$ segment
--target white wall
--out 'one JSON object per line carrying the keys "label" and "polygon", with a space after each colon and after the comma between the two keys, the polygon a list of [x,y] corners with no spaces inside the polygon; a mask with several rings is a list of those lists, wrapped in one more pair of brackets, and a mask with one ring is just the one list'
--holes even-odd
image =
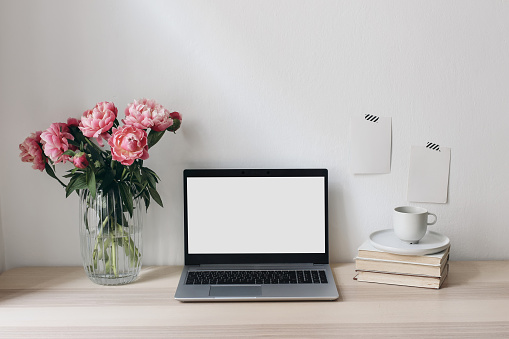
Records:
{"label": "white wall", "polygon": [[[4,0],[0,2],[0,91],[1,115],[0,212],[4,244],[5,268],[33,265],[80,265],[77,195],[66,199],[63,191],[54,180],[18,160],[18,145],[33,131],[46,129],[53,122],[62,122],[101,101],[114,101],[121,112],[134,98],[152,97],[170,109],[184,114],[183,128],[175,135],[167,135],[152,151],[146,164],[161,176],[160,192],[165,203],[164,210],[154,205],[146,216],[145,243],[145,264],[183,264],[181,170],[190,167],[328,167],[330,179],[330,245],[332,261],[351,261],[359,244],[373,231],[391,226],[391,208],[405,203],[410,147],[432,141],[452,149],[448,204],[419,204],[440,216],[435,229],[451,237],[453,260],[486,259],[509,259],[507,204],[509,200],[508,120],[509,98],[509,2],[497,1],[204,1],[48,1]],[[393,129],[392,173],[380,175],[352,175],[348,166],[350,117],[367,113],[392,117]]]}

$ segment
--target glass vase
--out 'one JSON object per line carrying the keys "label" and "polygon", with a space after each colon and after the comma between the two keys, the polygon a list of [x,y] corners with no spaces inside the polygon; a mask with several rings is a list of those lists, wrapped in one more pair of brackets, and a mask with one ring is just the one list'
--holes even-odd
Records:
{"label": "glass vase", "polygon": [[92,282],[102,285],[118,285],[130,283],[138,277],[142,263],[142,238],[143,218],[145,210],[142,198],[133,198],[133,215],[126,209],[118,190],[111,190],[107,192],[97,191],[96,196],[92,197],[90,191],[83,188],[80,192],[79,212],[80,218],[79,227],[81,255],[85,272]]}

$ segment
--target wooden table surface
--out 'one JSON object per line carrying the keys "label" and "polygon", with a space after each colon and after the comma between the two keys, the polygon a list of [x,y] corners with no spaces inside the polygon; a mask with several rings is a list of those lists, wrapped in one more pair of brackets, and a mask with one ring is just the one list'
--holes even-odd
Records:
{"label": "wooden table surface", "polygon": [[154,266],[144,267],[138,280],[130,284],[116,287],[100,286],[89,281],[81,267],[35,267],[11,269],[0,275],[0,338],[28,338],[32,337],[67,338],[129,338],[252,337],[261,336],[277,338],[292,337],[349,337],[366,338],[381,337],[404,338],[435,337],[452,338],[509,338],[509,261],[489,261],[469,262],[450,262],[450,273],[442,288],[437,290],[366,283],[354,281],[354,264],[350,263],[332,265],[340,296],[337,301],[306,302],[245,302],[181,303],[173,298],[182,267]]}

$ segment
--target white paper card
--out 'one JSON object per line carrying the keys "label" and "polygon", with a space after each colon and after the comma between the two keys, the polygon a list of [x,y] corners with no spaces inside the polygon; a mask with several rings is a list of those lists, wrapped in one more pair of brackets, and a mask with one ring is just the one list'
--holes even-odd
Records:
{"label": "white paper card", "polygon": [[412,146],[411,150],[407,197],[408,201],[416,202],[447,203],[449,175],[451,149],[446,147],[440,147],[439,150],[435,149],[431,149],[424,146]]}
{"label": "white paper card", "polygon": [[351,118],[351,124],[350,128],[351,136],[351,141],[350,168],[353,173],[362,174],[389,173],[391,165],[391,144],[392,134],[390,117],[375,117],[376,119],[367,120],[368,116],[356,116]]}

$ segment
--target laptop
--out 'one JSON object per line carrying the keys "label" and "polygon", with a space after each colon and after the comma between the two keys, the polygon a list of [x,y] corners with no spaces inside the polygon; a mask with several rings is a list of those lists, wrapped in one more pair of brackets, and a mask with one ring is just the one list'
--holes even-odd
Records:
{"label": "laptop", "polygon": [[328,237],[328,173],[326,169],[187,169],[183,171],[184,187],[184,219],[185,265],[174,298],[181,301],[221,301],[334,300],[338,298],[338,291],[329,264]]}

